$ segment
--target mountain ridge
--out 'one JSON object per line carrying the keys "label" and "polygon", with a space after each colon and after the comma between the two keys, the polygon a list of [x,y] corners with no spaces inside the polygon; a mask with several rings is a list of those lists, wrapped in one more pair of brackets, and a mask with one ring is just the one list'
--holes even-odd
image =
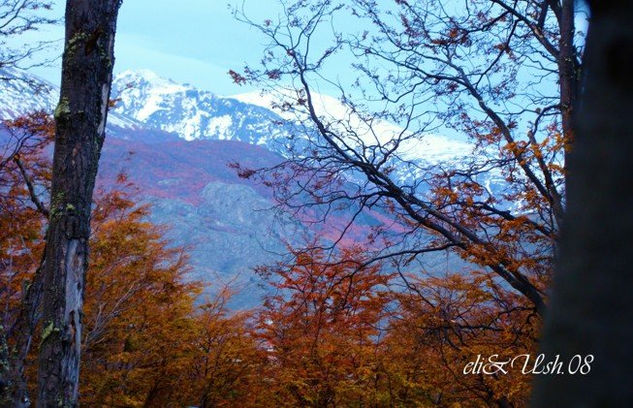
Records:
{"label": "mountain ridge", "polygon": [[[122,172],[127,174],[142,194],[141,201],[152,205],[150,219],[156,223],[169,225],[168,237],[173,243],[191,248],[192,279],[199,279],[219,285],[230,282],[243,290],[234,298],[233,307],[240,308],[255,305],[261,293],[258,278],[251,272],[254,266],[279,260],[287,250],[287,245],[311,234],[310,228],[301,221],[285,215],[275,208],[271,191],[261,185],[239,177],[228,165],[237,161],[246,168],[257,168],[274,166],[284,160],[289,136],[296,132],[295,124],[270,109],[230,97],[224,97],[161,77],[150,71],[124,71],[113,80],[113,99],[116,105],[110,112],[98,179],[100,186],[107,186]],[[32,110],[52,111],[59,97],[58,90],[46,82],[38,94],[24,85],[0,84],[1,119],[10,119]],[[349,232],[353,236],[381,221],[381,214],[363,214]],[[328,224],[319,226],[325,233],[325,238],[335,240],[339,231],[346,227],[344,219],[334,217]],[[37,81],[37,77],[24,74],[26,79]],[[402,167],[402,172],[410,178],[409,169]]]}

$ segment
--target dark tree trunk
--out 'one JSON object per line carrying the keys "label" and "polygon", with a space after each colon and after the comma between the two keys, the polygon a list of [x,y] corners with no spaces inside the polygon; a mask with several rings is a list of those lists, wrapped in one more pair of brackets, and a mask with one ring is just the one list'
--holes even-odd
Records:
{"label": "dark tree trunk", "polygon": [[47,243],[45,255],[42,330],[39,361],[37,407],[76,407],[78,403],[78,386],[84,286],[84,279],[88,262],[88,245],[92,197],[105,128],[112,75],[115,31],[120,0],[68,0],[66,7],[66,36],[63,60],[60,102],[55,112],[56,125],[49,226],[46,239]]}
{"label": "dark tree trunk", "polygon": [[0,324],[0,406],[10,406],[9,393],[10,386],[9,377],[9,354],[8,350],[6,330],[2,324]]}
{"label": "dark tree trunk", "polygon": [[586,77],[581,92],[579,109],[575,114],[575,143],[569,156],[568,203],[551,303],[546,321],[542,350],[550,359],[559,353],[567,362],[575,355],[585,356],[591,354],[595,357],[588,374],[537,376],[534,395],[533,407],[633,407],[633,351],[633,305],[631,296],[633,284],[631,266],[633,251],[633,129],[633,76],[630,71],[633,64],[633,2],[596,0],[591,2],[592,10],[584,69]]}
{"label": "dark tree trunk", "polygon": [[[561,109],[561,121],[563,133],[565,137],[567,147],[565,151],[566,162],[568,162],[568,156],[569,146],[573,145],[574,138],[573,127],[573,117],[575,109],[577,109],[578,93],[578,88],[580,80],[581,70],[579,66],[578,54],[574,42],[575,31],[576,32],[574,19],[575,17],[574,0],[563,0],[561,7],[559,51],[559,55],[557,61],[559,72],[560,99]],[[564,212],[561,207],[557,212],[561,217]]]}
{"label": "dark tree trunk", "polygon": [[43,259],[42,262],[36,271],[32,281],[26,290],[19,313],[13,326],[9,332],[8,338],[13,340],[14,342],[8,355],[9,379],[9,385],[6,398],[10,398],[12,408],[25,408],[30,406],[30,399],[28,395],[27,383],[27,379],[25,375],[26,360],[32,344],[33,335],[39,318],[39,306],[41,301],[43,285],[43,270],[45,261]]}

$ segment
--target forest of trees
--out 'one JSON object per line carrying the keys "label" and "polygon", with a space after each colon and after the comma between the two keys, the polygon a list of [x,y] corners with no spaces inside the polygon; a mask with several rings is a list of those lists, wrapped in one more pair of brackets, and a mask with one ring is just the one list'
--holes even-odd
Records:
{"label": "forest of trees", "polygon": [[[625,407],[632,401],[629,342],[631,334],[630,274],[626,265],[631,246],[630,153],[631,78],[626,69],[633,53],[632,5],[592,1],[589,32],[580,32],[574,24],[581,6],[570,0],[474,0],[448,6],[439,1],[395,1],[387,7],[372,0],[288,2],[278,20],[253,21],[239,8],[235,17],[260,31],[269,41],[260,65],[229,72],[236,83],[251,83],[290,98],[280,108],[301,118],[306,146],[273,168],[252,169],[233,164],[239,175],[270,187],[280,209],[323,223],[337,211],[350,215],[337,237],[316,235],[309,242],[289,245],[287,260],[255,268],[268,293],[258,308],[237,312],[228,307],[234,288],[214,286],[210,297],[203,282],[192,280],[187,250],[166,239],[169,226],[150,223],[151,205],[141,203],[142,191],[122,172],[112,184],[95,186],[108,111],[117,102],[110,99],[119,0],[67,0],[60,100],[54,113],[34,112],[2,123],[3,145],[0,157],[0,407],[317,407],[500,407],[552,406]],[[532,376],[515,369],[503,374],[465,373],[464,367],[478,357],[496,355],[501,362],[543,350],[550,355],[596,355],[593,375],[539,378],[533,395]],[[17,67],[44,46],[40,43],[15,49],[3,45],[8,39],[55,20],[40,15],[52,6],[39,0],[0,0],[0,67]],[[449,167],[444,163],[422,166],[402,153],[408,146],[438,128],[459,133],[472,142],[474,155]],[[314,92],[325,81],[340,91],[339,99],[348,111],[344,118],[323,115]],[[328,79],[326,66],[344,53],[353,56],[356,80],[350,85]],[[364,211],[379,211],[393,222],[350,240],[350,227]],[[372,31],[346,37],[335,29],[341,12],[365,22]],[[426,255],[443,253],[461,267],[439,273],[424,268]],[[323,50],[312,43],[325,29],[333,42]],[[502,180],[504,189],[492,190],[485,182],[491,174]],[[397,165],[416,176],[403,181],[393,174]],[[385,121],[401,125],[400,131],[385,136]]]}
{"label": "forest of trees", "polygon": [[[528,321],[506,321],[490,332],[482,328],[496,318],[494,308],[487,306],[486,281],[481,277],[476,285],[457,274],[424,282],[412,277],[411,285],[419,285],[429,303],[420,303],[421,294],[393,290],[397,276],[383,273],[379,265],[358,268],[364,257],[363,247],[344,248],[338,261],[326,265],[323,251],[296,250],[295,263],[262,267],[257,271],[275,290],[258,311],[232,313],[225,307],[232,293],[226,287],[214,298],[195,303],[204,285],[186,280],[188,269],[185,249],[167,245],[164,228],[146,221],[149,207],[136,205],[138,190],[121,174],[117,184],[96,192],[91,223],[91,259],[87,276],[83,321],[80,402],[86,406],[148,407],[287,406],[412,406],[430,404],[447,407],[455,403],[478,405],[503,400],[505,404],[525,405],[529,394],[528,377],[519,376],[496,379],[479,376],[467,377],[451,369],[463,364],[473,352],[501,351],[508,356],[533,349],[536,326]],[[3,160],[2,174],[7,194],[2,196],[2,230],[12,232],[2,235],[2,327],[14,328],[25,288],[37,269],[46,243],[41,233],[48,215],[35,206],[32,192],[39,187],[50,188],[51,165],[46,152],[54,137],[54,122],[42,112],[7,123],[11,136],[21,147]],[[482,329],[440,319],[436,305],[441,305],[459,314],[479,320]],[[37,347],[33,347],[26,357],[24,374],[31,396],[36,386],[33,363]],[[33,345],[42,344],[42,337],[50,334],[44,329],[30,340]]]}

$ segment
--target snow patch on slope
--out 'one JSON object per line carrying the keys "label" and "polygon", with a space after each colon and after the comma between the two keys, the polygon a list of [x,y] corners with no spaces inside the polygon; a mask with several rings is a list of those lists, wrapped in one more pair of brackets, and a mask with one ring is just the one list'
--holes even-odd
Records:
{"label": "snow patch on slope", "polygon": [[[0,69],[0,77],[10,79],[0,81],[0,120],[11,120],[23,115],[37,111],[43,111],[51,114],[59,100],[59,89],[54,85],[39,77],[21,70],[11,69]],[[115,112],[110,111],[108,114],[108,125],[112,125],[124,129],[137,129],[142,126],[138,121]]]}
{"label": "snow patch on slope", "polygon": [[[443,135],[429,133],[413,136],[395,124],[382,120],[363,119],[338,99],[325,94],[312,93],[313,102],[316,114],[332,127],[338,129],[340,134],[353,133],[353,137],[348,142],[352,145],[360,145],[371,146],[380,145],[387,146],[395,137],[403,140],[397,151],[399,157],[404,160],[421,160],[433,165],[440,162],[460,159],[472,154],[474,146],[469,143],[452,139]],[[257,91],[230,96],[242,102],[260,106],[274,111],[286,120],[302,122],[308,120],[308,115],[304,108],[297,109],[297,93],[292,91],[285,90],[272,93]]]}

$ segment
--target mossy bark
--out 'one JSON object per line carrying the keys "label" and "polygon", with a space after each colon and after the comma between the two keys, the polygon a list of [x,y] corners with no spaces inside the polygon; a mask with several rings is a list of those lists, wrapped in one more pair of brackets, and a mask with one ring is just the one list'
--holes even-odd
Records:
{"label": "mossy bark", "polygon": [[88,243],[90,232],[90,218],[92,199],[99,158],[104,139],[114,57],[114,41],[120,0],[68,0],[66,7],[66,41],[62,64],[62,77],[60,101],[55,111],[56,129],[49,226],[46,238],[45,264],[43,269],[42,334],[39,356],[37,407],[78,407],[78,393],[83,300],[85,275],[88,263]]}

